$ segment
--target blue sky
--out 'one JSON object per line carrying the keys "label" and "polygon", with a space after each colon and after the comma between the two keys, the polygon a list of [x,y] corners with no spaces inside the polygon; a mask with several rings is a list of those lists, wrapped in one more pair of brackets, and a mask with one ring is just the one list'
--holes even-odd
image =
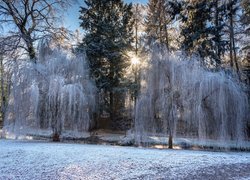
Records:
{"label": "blue sky", "polygon": [[[78,0],[79,2],[75,4],[70,8],[69,8],[68,12],[66,12],[64,16],[65,16],[65,21],[64,19],[63,26],[66,26],[64,27],[68,28],[73,31],[77,29],[78,27],[79,29],[79,22],[80,24],[78,17],[79,19],[79,12],[80,6],[83,6],[84,5],[84,1],[82,0]],[[149,1],[147,0],[125,0],[125,2],[130,3],[130,2],[135,3],[140,3],[145,4]]]}

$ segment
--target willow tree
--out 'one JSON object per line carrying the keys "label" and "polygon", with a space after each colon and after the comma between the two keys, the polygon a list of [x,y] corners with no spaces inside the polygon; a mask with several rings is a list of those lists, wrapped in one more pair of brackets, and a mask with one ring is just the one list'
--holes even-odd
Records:
{"label": "willow tree", "polygon": [[[165,50],[165,46],[167,51],[170,51],[170,35],[169,30],[171,26],[176,14],[180,11],[180,4],[171,0],[168,1],[164,0],[150,0],[147,6],[147,15],[145,23],[146,29],[146,38],[147,44],[150,48],[153,44],[159,44],[161,49]],[[159,110],[156,102],[160,97],[161,96],[157,88],[155,88],[153,93],[152,96],[152,105],[153,109],[152,109],[154,116],[155,121],[167,121],[168,125],[169,144],[169,148],[173,148],[173,124],[171,119],[166,119],[168,118],[163,119],[159,117]],[[153,75],[154,80],[153,81],[153,87],[158,87],[159,85],[157,80],[160,78],[160,71],[159,71]],[[152,46],[154,47],[153,49],[157,46]],[[160,67],[155,67],[158,68]]]}

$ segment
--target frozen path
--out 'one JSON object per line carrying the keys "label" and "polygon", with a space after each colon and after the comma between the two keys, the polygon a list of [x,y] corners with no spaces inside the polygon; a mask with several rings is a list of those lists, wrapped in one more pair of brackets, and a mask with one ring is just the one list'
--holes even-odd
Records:
{"label": "frozen path", "polygon": [[113,146],[97,145],[73,144],[54,143],[31,141],[22,141],[0,140],[0,180],[12,179],[29,180],[50,179],[87,179],[91,180],[100,179],[174,179],[250,179],[250,153],[240,152],[210,152],[200,151],[178,150],[163,150]]}

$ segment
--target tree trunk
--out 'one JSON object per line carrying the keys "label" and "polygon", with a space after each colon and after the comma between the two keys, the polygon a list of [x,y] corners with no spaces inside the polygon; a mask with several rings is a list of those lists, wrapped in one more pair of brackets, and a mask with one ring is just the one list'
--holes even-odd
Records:
{"label": "tree trunk", "polygon": [[168,148],[170,149],[173,149],[173,138],[171,133],[170,133],[168,141],[168,146],[169,144]]}
{"label": "tree trunk", "polygon": [[35,50],[32,39],[30,36],[31,35],[26,35],[27,37],[25,40],[27,48],[28,53],[30,60],[34,62],[35,64],[36,62],[36,55]]}
{"label": "tree trunk", "polygon": [[52,141],[57,142],[61,141],[60,140],[60,135],[58,133],[54,133],[52,139]]}
{"label": "tree trunk", "polygon": [[[1,55],[0,56],[0,65],[1,81],[1,121],[3,122],[5,115],[5,108],[6,102],[5,93],[3,92],[5,92],[4,88],[5,90],[4,85],[4,74],[3,59]],[[0,125],[1,127],[1,122]]]}
{"label": "tree trunk", "polygon": [[230,54],[230,65],[233,69],[234,64],[233,66],[234,62],[233,64],[234,61],[233,60],[233,55],[232,44],[231,31],[230,32],[230,37],[229,46],[230,50],[229,48]]}
{"label": "tree trunk", "polygon": [[234,62],[236,69],[237,73],[239,73],[239,67],[238,65],[236,52],[235,41],[234,27],[233,18],[234,14],[233,13],[232,0],[230,0],[230,10],[229,14],[230,24],[230,55],[231,65],[232,67]]}
{"label": "tree trunk", "polygon": [[216,41],[216,52],[217,56],[216,63],[217,66],[221,64],[221,40],[218,27],[219,27],[220,24],[219,19],[219,13],[218,4],[218,0],[215,0],[215,18],[216,34],[215,33]]}
{"label": "tree trunk", "polygon": [[138,54],[138,13],[139,15],[138,8],[138,4],[136,4],[136,12],[135,27],[135,52],[137,56]]}
{"label": "tree trunk", "polygon": [[114,121],[114,94],[112,88],[110,91],[110,118],[112,124]]}
{"label": "tree trunk", "polygon": [[158,0],[160,1],[159,4],[159,8],[158,6],[159,12],[159,29],[160,37],[159,37],[161,45],[163,42],[162,28],[164,23],[162,21],[163,12],[162,5],[162,0]]}
{"label": "tree trunk", "polygon": [[[171,113],[170,111],[171,115],[171,118],[169,120],[169,128],[168,126],[169,130],[169,135],[168,144],[168,148],[171,149],[173,148],[173,123],[174,119],[172,118],[174,118],[173,113],[173,108],[171,108]],[[173,104],[173,101],[172,102]]]}
{"label": "tree trunk", "polygon": [[171,104],[170,113],[170,117],[168,121],[169,125],[169,133],[168,146],[169,144],[168,148],[171,149],[173,149],[173,140],[174,124],[175,123],[174,120],[175,122],[174,115],[174,111],[173,113],[174,109],[173,110],[174,102],[174,98],[172,93],[172,97],[170,102]]}
{"label": "tree trunk", "polygon": [[167,24],[165,24],[165,33],[166,43],[166,47],[169,52],[169,42],[168,33]]}
{"label": "tree trunk", "polygon": [[29,48],[28,46],[28,51],[30,59],[36,63],[36,58],[35,51],[33,46],[32,44]]}

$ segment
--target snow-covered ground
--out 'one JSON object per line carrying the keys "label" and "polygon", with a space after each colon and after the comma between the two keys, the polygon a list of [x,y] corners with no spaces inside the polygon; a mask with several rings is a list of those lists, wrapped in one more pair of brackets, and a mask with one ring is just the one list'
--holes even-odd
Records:
{"label": "snow-covered ground", "polygon": [[54,143],[42,141],[24,141],[6,140],[0,139],[0,180],[13,179],[17,179],[24,180],[28,179],[33,180],[46,179],[87,179],[91,180],[100,179],[187,179],[250,179],[250,153],[246,152],[214,152],[200,151],[180,150],[154,149],[101,145],[72,144],[60,143]]}

